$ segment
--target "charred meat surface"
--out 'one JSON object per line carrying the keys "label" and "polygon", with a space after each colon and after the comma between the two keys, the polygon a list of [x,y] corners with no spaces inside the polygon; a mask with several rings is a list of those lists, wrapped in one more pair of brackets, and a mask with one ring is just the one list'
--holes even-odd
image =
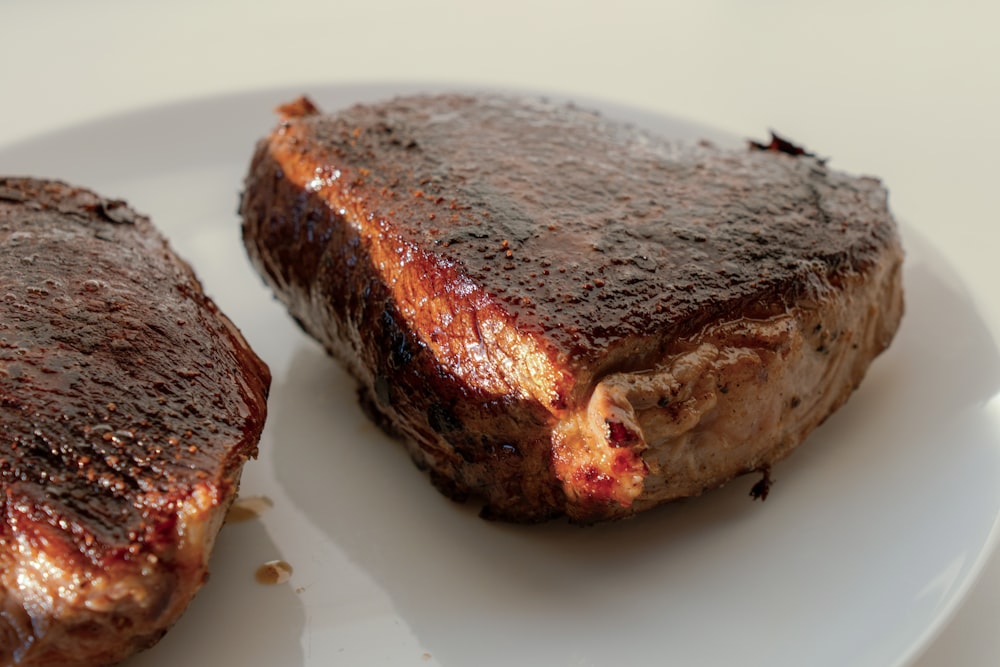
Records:
{"label": "charred meat surface", "polygon": [[705,145],[679,145],[571,105],[493,95],[410,96],[325,115],[305,97],[282,107],[280,125],[259,143],[249,170],[241,207],[245,245],[254,264],[298,322],[355,375],[366,405],[385,428],[401,436],[415,461],[448,496],[481,499],[487,517],[534,522],[563,515],[581,523],[623,517],[670,500],[699,494],[744,473],[767,471],[848,398],[872,361],[890,342],[902,317],[901,243],[880,181],[838,173],[810,155],[758,150],[728,151]]}
{"label": "charred meat surface", "polygon": [[205,579],[208,558],[226,510],[236,494],[243,464],[255,454],[266,411],[270,374],[234,326],[204,294],[198,280],[147,219],[123,203],[62,182],[0,177],[0,482],[3,518],[0,528],[0,665],[79,667],[112,664],[156,642],[182,612]]}

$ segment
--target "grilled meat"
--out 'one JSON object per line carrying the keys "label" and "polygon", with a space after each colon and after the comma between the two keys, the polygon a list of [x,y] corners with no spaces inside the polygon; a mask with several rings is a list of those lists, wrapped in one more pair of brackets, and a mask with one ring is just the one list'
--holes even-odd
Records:
{"label": "grilled meat", "polygon": [[373,416],[404,440],[412,456],[445,494],[482,500],[486,516],[532,522],[563,515],[581,523],[623,517],[674,499],[700,494],[744,473],[768,471],[850,396],[873,359],[890,343],[902,315],[901,244],[880,182],[837,173],[812,156],[760,150],[728,151],[705,145],[678,145],[571,105],[490,95],[439,95],[401,98],[325,116],[305,97],[281,107],[281,124],[256,147],[242,201],[245,245],[254,264],[297,321],[351,371]]}
{"label": "grilled meat", "polygon": [[156,642],[178,617],[204,581],[209,554],[227,508],[237,491],[243,464],[255,454],[265,416],[270,374],[233,325],[206,296],[191,269],[173,253],[149,220],[120,202],[60,182],[0,177],[0,482],[3,518],[0,528],[0,665],[76,667],[111,664]]}

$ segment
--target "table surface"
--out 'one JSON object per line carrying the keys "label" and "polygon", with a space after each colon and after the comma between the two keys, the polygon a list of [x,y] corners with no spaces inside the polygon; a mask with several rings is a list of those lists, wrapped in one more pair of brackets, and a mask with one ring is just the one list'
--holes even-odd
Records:
{"label": "table surface", "polygon": [[[0,147],[107,115],[182,100],[262,88],[362,82],[447,82],[459,85],[521,88],[607,100],[693,120],[743,136],[765,136],[770,128],[808,144],[842,170],[879,175],[888,185],[897,216],[930,235],[946,258],[956,258],[961,279],[970,284],[991,284],[1000,232],[993,195],[998,175],[1000,100],[1000,5],[990,0],[937,3],[920,0],[846,0],[832,5],[775,0],[753,3],[724,0],[677,1],[511,0],[496,2],[374,0],[369,2],[182,0],[156,4],[108,0],[6,0],[0,4]],[[919,667],[993,667],[1000,652],[1000,557],[993,556],[962,607],[915,665]],[[995,332],[1000,321],[1000,297],[989,293],[976,304]]]}

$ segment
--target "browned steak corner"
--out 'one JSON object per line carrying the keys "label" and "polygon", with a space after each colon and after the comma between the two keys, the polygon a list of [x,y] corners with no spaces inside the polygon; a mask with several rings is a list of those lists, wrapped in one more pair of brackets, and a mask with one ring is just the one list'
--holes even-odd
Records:
{"label": "browned steak corner", "polygon": [[244,237],[251,259],[297,320],[351,370],[384,422],[403,436],[413,457],[449,495],[481,497],[489,515],[514,520],[537,520],[564,514],[582,522],[625,516],[668,500],[701,493],[743,473],[765,469],[783,457],[848,397],[875,356],[891,341],[902,312],[900,241],[880,182],[838,173],[810,156],[675,144],[574,106],[491,95],[439,95],[402,98],[324,116],[308,101],[284,106],[280,125],[260,143],[250,168],[242,205]]}
{"label": "browned steak corner", "polygon": [[266,413],[269,372],[233,325],[204,294],[191,269],[174,254],[149,220],[122,203],[60,182],[0,177],[0,481],[3,521],[0,525],[0,664],[72,667],[110,664],[154,643],[174,622],[203,583],[209,554],[226,510],[237,492],[242,466],[255,453]]}

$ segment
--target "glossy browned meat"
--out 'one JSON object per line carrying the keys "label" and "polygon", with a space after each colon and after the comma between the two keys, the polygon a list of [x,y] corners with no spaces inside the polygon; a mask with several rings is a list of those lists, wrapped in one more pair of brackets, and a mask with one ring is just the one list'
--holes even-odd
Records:
{"label": "glossy browned meat", "polygon": [[562,514],[583,522],[626,515],[667,500],[700,493],[745,472],[765,471],[847,398],[871,361],[891,340],[902,311],[900,242],[879,181],[840,174],[810,156],[677,145],[573,106],[498,96],[413,96],[324,116],[305,98],[284,106],[280,126],[257,147],[241,205],[249,255],[297,320],[356,375],[369,408],[407,442],[412,455],[445,493],[483,499],[488,516],[535,521]]}
{"label": "glossy browned meat", "polygon": [[0,177],[0,481],[3,521],[0,525],[0,665],[71,667],[110,664],[154,643],[178,617],[205,579],[208,556],[228,505],[236,494],[243,464],[254,455],[265,417],[270,374],[233,325],[204,294],[191,269],[175,255],[147,218],[135,213],[127,205],[60,182]]}

